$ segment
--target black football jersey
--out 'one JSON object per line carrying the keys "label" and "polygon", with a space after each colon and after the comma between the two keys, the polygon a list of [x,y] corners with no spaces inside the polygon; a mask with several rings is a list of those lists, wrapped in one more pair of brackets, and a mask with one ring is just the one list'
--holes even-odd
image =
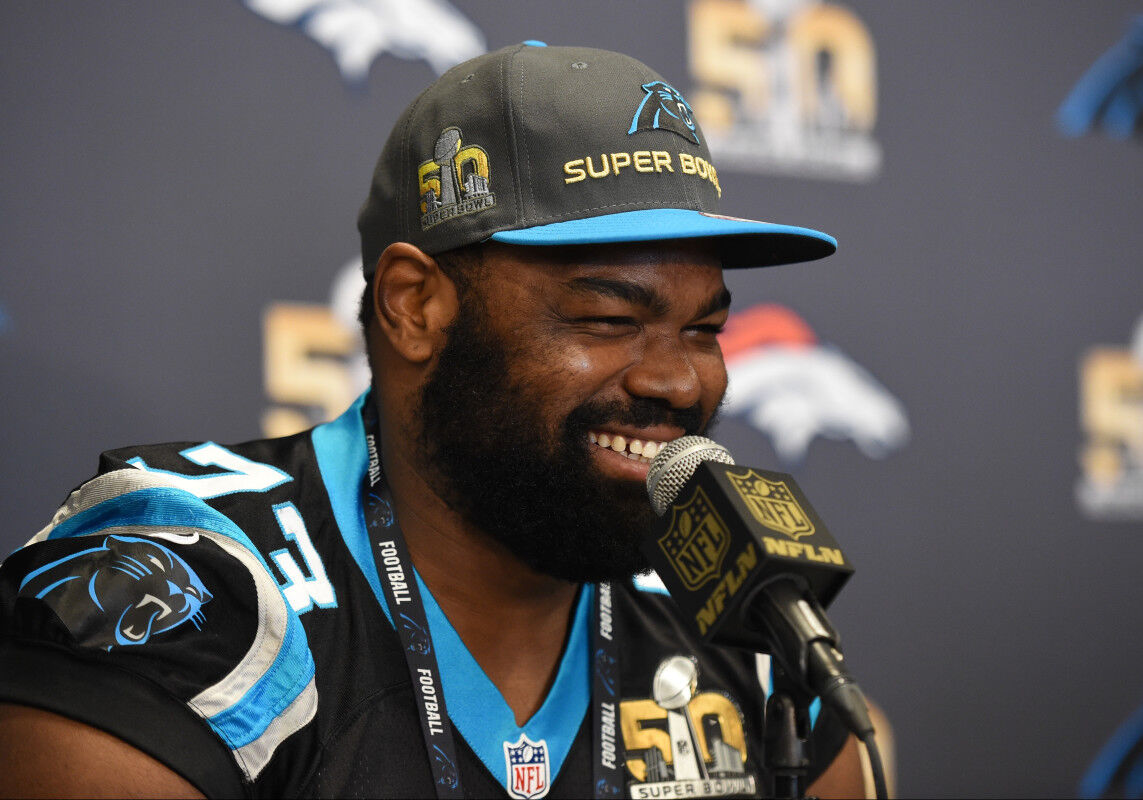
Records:
{"label": "black football jersey", "polygon": [[[0,565],[0,700],[44,708],[108,731],[165,763],[209,796],[434,797],[434,782],[408,670],[380,585],[359,496],[368,461],[360,411],[365,395],[339,419],[301,434],[223,447],[212,442],[131,447],[102,454],[97,475],[72,492],[47,526]],[[652,575],[614,586],[612,602],[620,633],[618,714],[604,726],[603,744],[625,761],[625,797],[750,795],[765,792],[761,727],[770,669],[766,657],[702,645],[683,627],[668,596]],[[457,767],[466,795],[476,797],[591,797],[592,789],[590,635],[593,586],[583,586],[557,677],[541,709],[522,728],[422,583],[421,588],[457,749]],[[813,777],[832,761],[847,736],[828,712],[815,723]]]}

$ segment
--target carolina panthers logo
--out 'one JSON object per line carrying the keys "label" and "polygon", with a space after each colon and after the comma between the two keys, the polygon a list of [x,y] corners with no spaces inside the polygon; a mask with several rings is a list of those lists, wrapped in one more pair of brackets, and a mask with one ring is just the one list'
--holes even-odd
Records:
{"label": "carolina panthers logo", "polygon": [[431,651],[431,639],[427,631],[420,625],[409,617],[402,613],[400,616],[402,621],[401,626],[407,632],[409,641],[408,648],[410,651],[423,656],[428,655]]}
{"label": "carolina panthers logo", "polygon": [[439,775],[438,782],[447,788],[454,789],[458,786],[459,778],[458,771],[455,764],[439,746],[433,744],[433,752],[432,756],[434,761],[438,766],[437,772]]}
{"label": "carolina panthers logo", "polygon": [[146,538],[111,535],[100,546],[81,551],[53,562],[29,574],[21,583],[18,596],[42,600],[52,609],[80,644],[109,650],[116,645],[139,645],[190,620],[199,630],[205,619],[201,607],[212,599],[212,595],[185,561],[168,548]]}
{"label": "carolina panthers logo", "polygon": [[1128,32],[1123,38],[1095,62],[1080,79],[1058,110],[1056,117],[1057,125],[1065,136],[1080,136],[1100,127],[1113,138],[1125,140],[1136,134],[1143,134],[1143,128],[1140,124],[1143,119],[1143,16],[1136,16],[1132,21]]}
{"label": "carolina panthers logo", "polygon": [[632,134],[639,130],[669,130],[700,144],[692,109],[677,89],[662,81],[655,81],[641,86],[646,93],[635,112],[628,134]]}
{"label": "carolina panthers logo", "polygon": [[601,648],[596,650],[594,657],[594,665],[596,674],[599,678],[608,694],[614,696],[616,692],[616,683],[617,659]]}

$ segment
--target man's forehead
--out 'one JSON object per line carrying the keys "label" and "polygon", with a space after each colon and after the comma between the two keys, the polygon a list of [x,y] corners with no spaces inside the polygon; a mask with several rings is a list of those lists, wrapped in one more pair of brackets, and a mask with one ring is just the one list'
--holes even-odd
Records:
{"label": "man's forehead", "polygon": [[610,298],[645,307],[660,315],[673,309],[704,315],[724,309],[730,305],[730,295],[723,282],[721,263],[716,248],[702,240],[675,240],[670,241],[551,247],[531,247],[496,245],[486,249],[484,262],[486,278],[515,285],[535,296],[554,300],[561,296],[582,298],[589,301]]}
{"label": "man's forehead", "polygon": [[596,267],[682,263],[707,266],[721,267],[719,250],[715,243],[707,239],[682,239],[553,246],[530,246],[508,245],[496,242],[487,242],[483,245],[486,256],[494,260],[524,263],[547,264],[557,267]]}

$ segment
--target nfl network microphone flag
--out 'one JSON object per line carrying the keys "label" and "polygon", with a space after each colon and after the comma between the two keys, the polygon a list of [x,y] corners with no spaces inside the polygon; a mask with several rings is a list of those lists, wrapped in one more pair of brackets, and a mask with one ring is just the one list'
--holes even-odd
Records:
{"label": "nfl network microphone flag", "polygon": [[702,638],[769,653],[767,642],[742,614],[749,590],[773,576],[788,573],[801,575],[824,608],[831,602],[854,571],[835,540],[789,474],[704,460],[669,505],[655,510],[661,514],[654,534],[642,547],[656,571],[668,581],[672,596]]}

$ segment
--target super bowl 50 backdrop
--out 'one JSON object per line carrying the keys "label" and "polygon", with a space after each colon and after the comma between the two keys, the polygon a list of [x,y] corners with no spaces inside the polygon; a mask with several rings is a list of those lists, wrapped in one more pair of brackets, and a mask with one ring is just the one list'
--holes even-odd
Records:
{"label": "super bowl 50 backdrop", "polygon": [[[453,63],[525,39],[621,50],[656,67],[691,108],[711,148],[712,164],[689,164],[698,179],[717,181],[724,213],[808,225],[838,237],[837,255],[809,264],[727,274],[735,305],[721,341],[731,380],[722,421],[712,435],[745,463],[794,475],[857,571],[830,609],[854,670],[893,723],[902,796],[1064,796],[1102,791],[1118,766],[1105,744],[1143,701],[1143,267],[1142,18],[1139,3],[830,0],[593,0],[564,4],[509,0],[223,0],[193,3],[50,3],[16,0],[0,7],[0,124],[5,152],[0,183],[0,350],[5,414],[0,418],[0,549],[4,556],[44,526],[67,491],[93,473],[100,450],[149,441],[231,442],[300,430],[341,413],[369,380],[355,317],[362,287],[355,220],[378,150],[401,108]],[[455,198],[427,190],[427,214],[502,191],[476,153]],[[631,154],[590,153],[567,174],[602,181]],[[630,770],[676,759],[624,729]]]}

